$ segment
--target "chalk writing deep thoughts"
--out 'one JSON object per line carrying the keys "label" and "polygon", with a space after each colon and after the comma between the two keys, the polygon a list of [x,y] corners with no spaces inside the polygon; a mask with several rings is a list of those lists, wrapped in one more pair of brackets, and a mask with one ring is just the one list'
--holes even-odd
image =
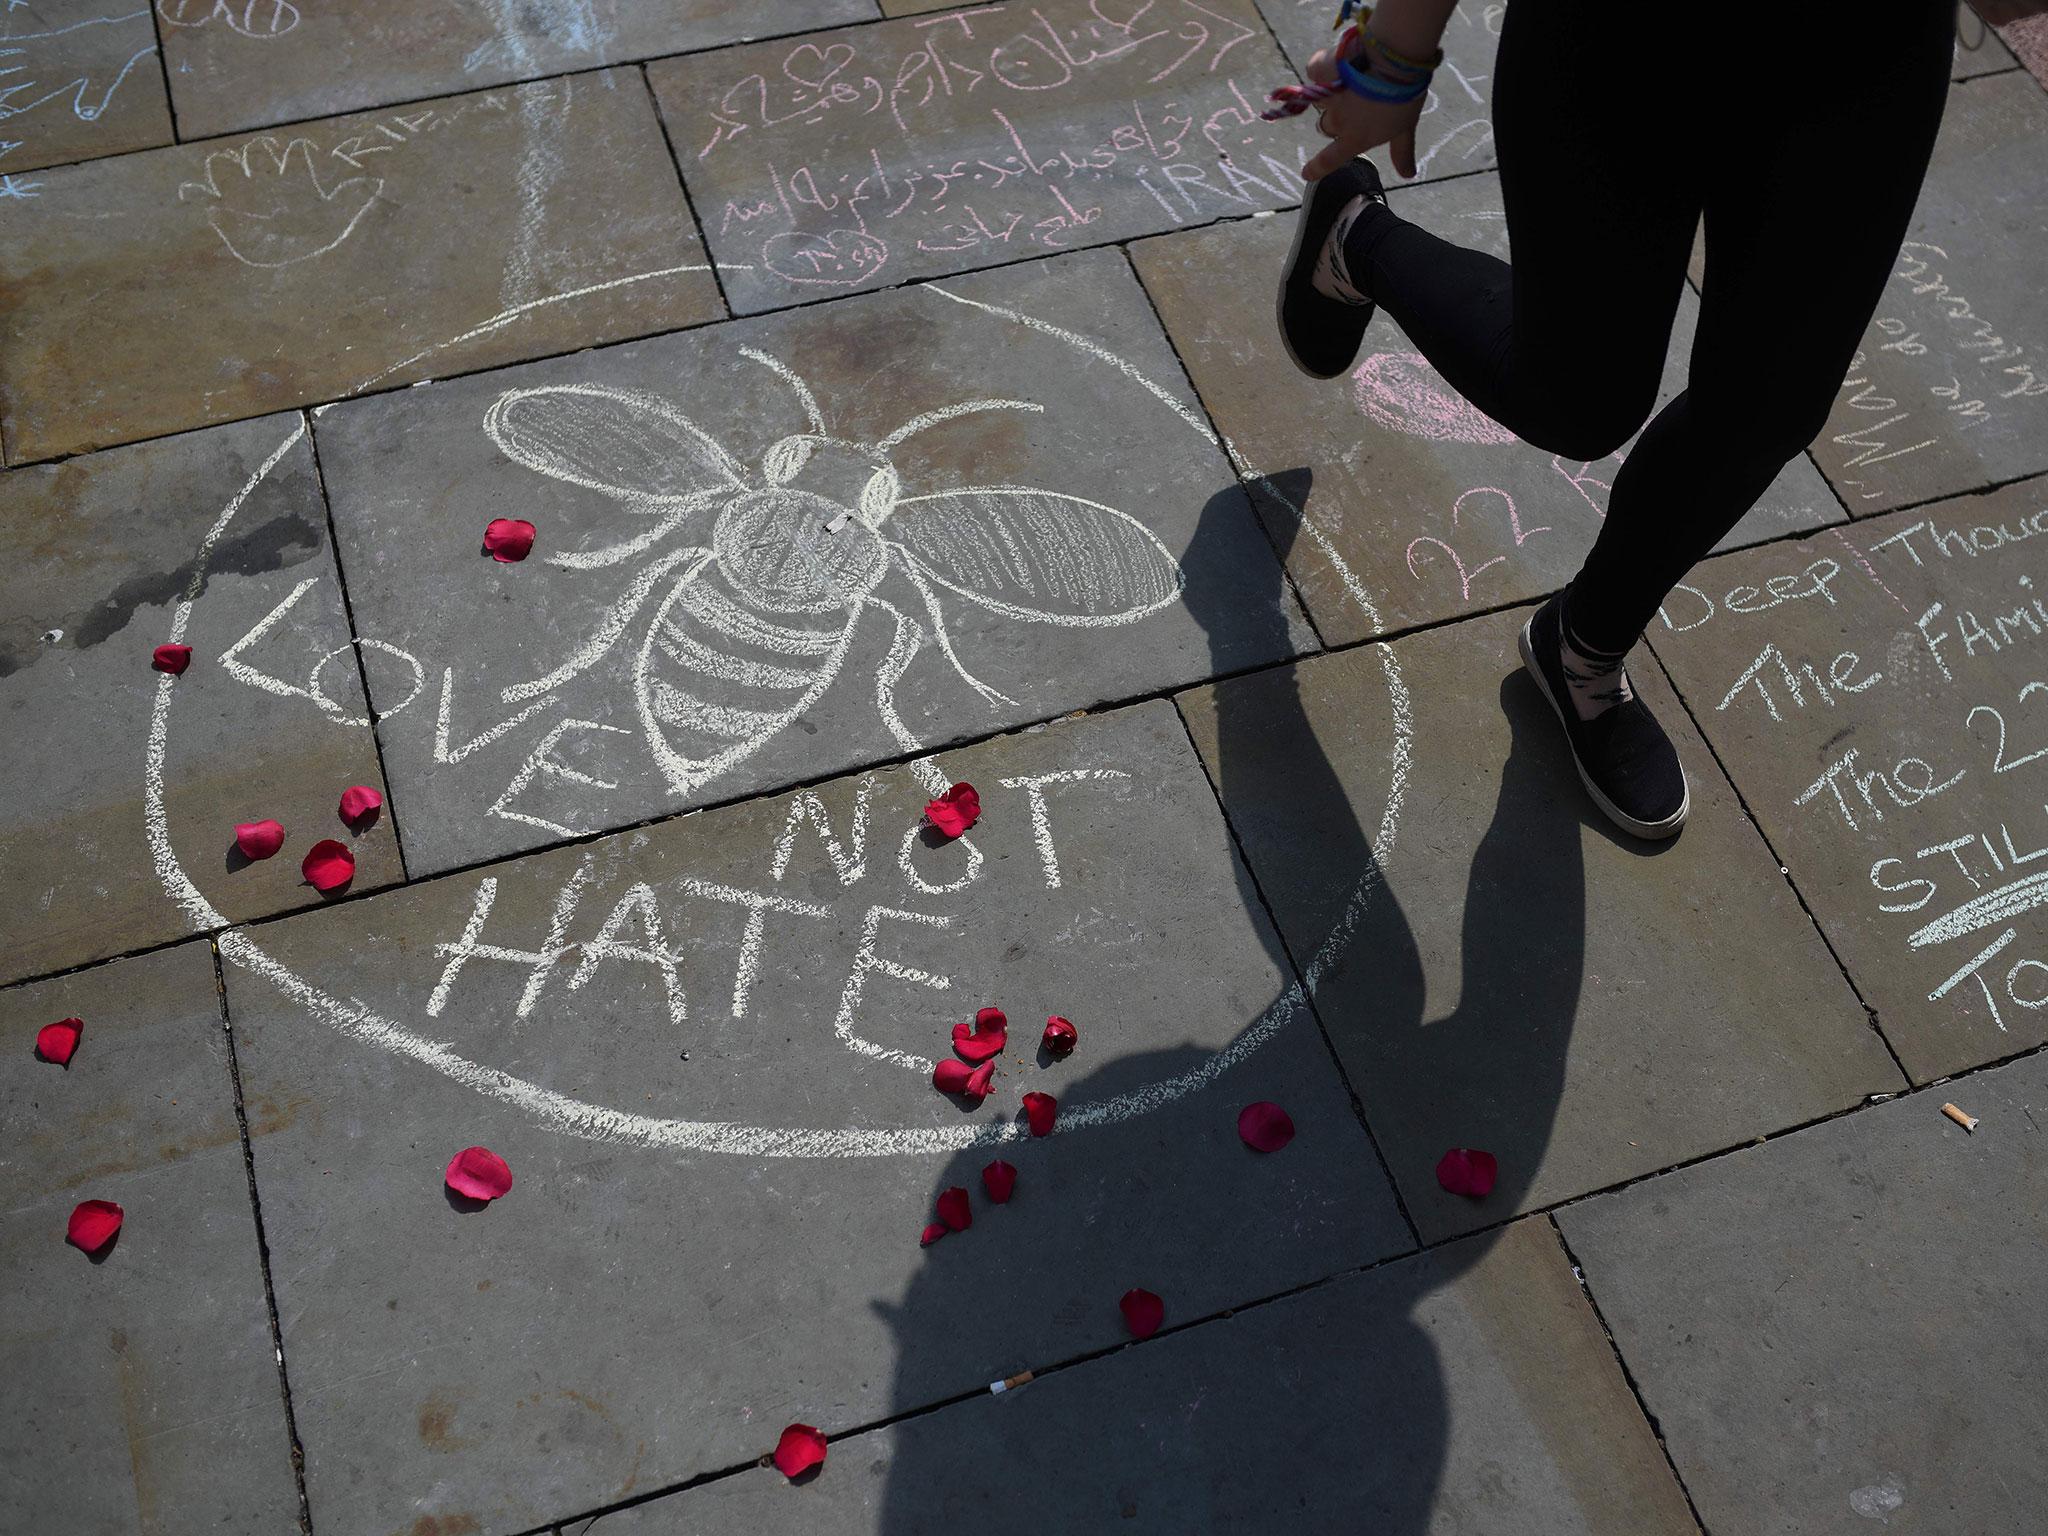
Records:
{"label": "chalk writing deep thoughts", "polygon": [[667,115],[685,127],[684,165],[716,252],[759,269],[739,290],[767,302],[969,267],[1287,204],[1298,198],[1306,139],[1258,120],[1257,96],[1286,71],[1253,11],[1236,0],[986,7],[741,52],[752,68],[737,75],[730,57],[676,61],[652,72]]}

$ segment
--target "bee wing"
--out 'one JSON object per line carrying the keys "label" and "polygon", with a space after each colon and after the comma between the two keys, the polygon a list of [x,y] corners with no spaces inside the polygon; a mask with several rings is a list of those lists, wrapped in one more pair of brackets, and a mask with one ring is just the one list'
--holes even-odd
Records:
{"label": "bee wing", "polygon": [[890,521],[898,545],[930,580],[992,611],[1030,620],[1076,627],[1129,623],[1177,599],[1185,580],[1178,562],[1150,530],[1123,511],[1085,499],[1030,487],[992,486],[907,498],[896,505]]}
{"label": "bee wing", "polygon": [[713,438],[657,396],[593,385],[566,385],[505,392],[485,414],[485,430],[509,458],[539,473],[630,501],[671,500],[705,492],[735,490],[743,484],[743,469]]}

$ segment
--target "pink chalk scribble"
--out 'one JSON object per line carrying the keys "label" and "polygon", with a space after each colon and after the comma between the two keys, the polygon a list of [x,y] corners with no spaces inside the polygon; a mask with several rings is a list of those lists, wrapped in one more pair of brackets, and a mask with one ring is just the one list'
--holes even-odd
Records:
{"label": "pink chalk scribble", "polygon": [[1517,436],[1466,402],[1454,392],[1421,354],[1410,352],[1382,352],[1369,355],[1353,373],[1356,402],[1363,414],[1382,427],[1430,441],[1467,443],[1477,445],[1503,445],[1518,442]]}

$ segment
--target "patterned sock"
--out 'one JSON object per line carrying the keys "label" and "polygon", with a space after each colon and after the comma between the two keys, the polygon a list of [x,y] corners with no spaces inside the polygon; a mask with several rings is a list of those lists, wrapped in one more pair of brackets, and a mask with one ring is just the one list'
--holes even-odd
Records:
{"label": "patterned sock", "polygon": [[1567,597],[1560,619],[1560,662],[1575,711],[1581,720],[1591,720],[1633,697],[1633,689],[1624,666],[1626,653],[1614,654],[1592,650],[1575,641],[1570,621],[1570,603]]}
{"label": "patterned sock", "polygon": [[1339,302],[1356,305],[1371,303],[1371,297],[1352,282],[1344,258],[1345,243],[1356,221],[1368,208],[1383,206],[1361,194],[1348,203],[1334,222],[1318,255],[1310,286],[1322,296]]}

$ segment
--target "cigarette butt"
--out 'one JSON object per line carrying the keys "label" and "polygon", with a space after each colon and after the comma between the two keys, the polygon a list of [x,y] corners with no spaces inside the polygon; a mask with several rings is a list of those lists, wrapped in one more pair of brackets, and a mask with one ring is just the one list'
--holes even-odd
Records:
{"label": "cigarette butt", "polygon": [[1953,1103],[1944,1103],[1941,1107],[1941,1113],[1967,1132],[1973,1132],[1979,1122],[1979,1118],[1968,1114]]}
{"label": "cigarette butt", "polygon": [[1034,1379],[1034,1371],[1027,1370],[990,1384],[989,1390],[992,1395],[998,1395],[1026,1384]]}

